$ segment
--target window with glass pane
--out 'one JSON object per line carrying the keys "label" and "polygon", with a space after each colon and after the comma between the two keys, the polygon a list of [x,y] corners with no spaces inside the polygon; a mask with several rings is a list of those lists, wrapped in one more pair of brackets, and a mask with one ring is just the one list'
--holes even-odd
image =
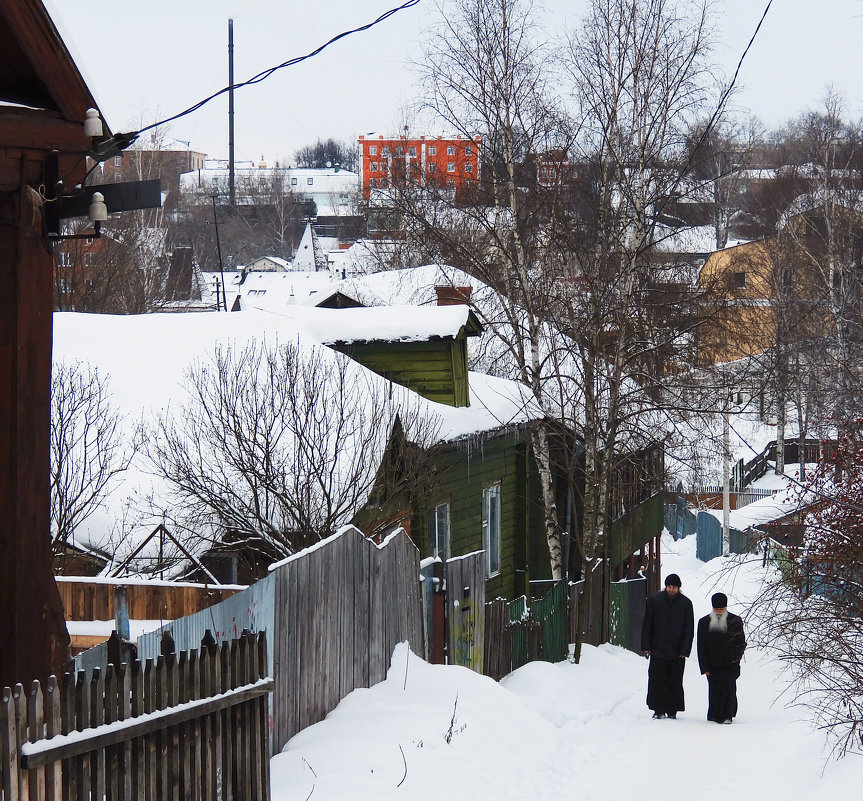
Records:
{"label": "window with glass pane", "polygon": [[450,555],[449,544],[450,520],[450,503],[442,503],[435,506],[430,512],[429,529],[429,537],[431,549],[431,556],[440,558],[444,560],[448,559]]}
{"label": "window with glass pane", "polygon": [[486,552],[487,576],[497,575],[500,571],[501,552],[500,533],[501,501],[501,485],[497,483],[483,490],[483,514],[482,523],[483,547]]}

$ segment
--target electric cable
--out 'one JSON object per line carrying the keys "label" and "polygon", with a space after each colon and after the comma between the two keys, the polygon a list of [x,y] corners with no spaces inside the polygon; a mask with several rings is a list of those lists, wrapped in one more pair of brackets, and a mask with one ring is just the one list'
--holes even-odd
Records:
{"label": "electric cable", "polygon": [[366,31],[383,22],[399,12],[418,5],[421,0],[407,0],[399,6],[390,9],[369,23],[337,34],[314,50],[304,55],[295,57],[269,68],[246,80],[223,88],[178,113],[132,132],[116,134],[100,146],[110,145],[102,150],[106,157],[131,145],[142,133],[171,122],[190,114],[229,91],[260,83],[276,72],[287,67],[293,66],[318,55],[331,45],[350,35]]}

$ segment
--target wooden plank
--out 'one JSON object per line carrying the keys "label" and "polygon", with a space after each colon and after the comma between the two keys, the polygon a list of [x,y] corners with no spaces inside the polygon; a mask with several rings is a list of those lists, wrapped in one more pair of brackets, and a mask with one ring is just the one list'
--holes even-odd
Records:
{"label": "wooden plank", "polygon": [[[89,703],[89,683],[85,670],[77,671],[75,686],[75,729],[80,732],[89,727],[90,712]],[[85,798],[89,790],[90,778],[89,756],[83,751],[79,751],[74,758],[76,765],[76,790],[78,798]],[[21,760],[27,767],[26,760]]]}
{"label": "wooden plank", "polygon": [[[203,718],[201,726],[201,757],[202,777],[201,782],[202,798],[206,799],[217,798],[216,789],[214,741],[219,742],[220,734],[215,728],[218,719],[218,715],[208,715]],[[206,645],[202,645],[199,668],[200,678],[200,697],[207,697],[215,693],[215,682],[216,644]]]}
{"label": "wooden plank", "polygon": [[[104,694],[102,698],[102,712],[104,723],[109,726],[118,719],[118,702],[117,673],[115,664],[108,664],[104,676]],[[119,750],[115,742],[106,743],[104,762],[106,772],[105,783],[105,789],[109,798],[116,799],[120,797],[121,785],[121,766]]]}
{"label": "wooden plank", "polygon": [[[181,754],[178,725],[171,725],[166,731],[167,754],[165,768],[167,772],[168,792],[166,799],[173,801],[179,801],[180,779],[180,758]],[[179,705],[179,684],[178,663],[175,654],[171,654],[166,657],[165,667],[166,709]]]}
{"label": "wooden plank", "polygon": [[[156,777],[158,797],[164,801],[168,801],[170,789],[169,785],[168,752],[170,745],[170,736],[162,724],[156,727],[157,733],[157,772]],[[166,672],[165,657],[160,655],[156,662],[154,686],[156,709],[160,711],[167,709],[168,679]]]}
{"label": "wooden plank", "polygon": [[[202,718],[198,717],[192,721],[190,726],[186,727],[183,741],[187,741],[183,757],[184,763],[183,770],[185,777],[183,798],[191,801],[202,797],[201,786],[202,765],[201,758],[201,742]],[[188,701],[197,700],[200,696],[200,679],[198,653],[198,649],[190,649],[185,666],[186,672],[184,698]]]}
{"label": "wooden plank", "polygon": [[290,639],[293,633],[288,625],[290,610],[289,584],[286,580],[287,566],[282,566],[275,571],[274,604],[274,625],[271,634],[273,651],[273,677],[275,681],[275,689],[272,701],[272,733],[270,749],[271,756],[279,752],[287,741],[286,732],[288,727],[289,711],[292,696],[288,679],[292,664]]}
{"label": "wooden plank", "polygon": [[385,677],[386,667],[383,653],[385,646],[383,627],[384,623],[384,612],[382,600],[383,588],[381,577],[381,567],[382,557],[379,549],[369,546],[369,623],[368,628],[369,636],[369,669],[368,682],[370,686],[382,681]]}
{"label": "wooden plank", "polygon": [[[217,773],[221,788],[222,797],[227,799],[234,798],[234,762],[236,745],[235,741],[234,716],[232,709],[225,709],[220,713],[221,721],[221,753],[218,754],[219,766]],[[231,643],[223,642],[220,648],[220,659],[219,663],[221,692],[225,692],[233,687],[234,682]]]}
{"label": "wooden plank", "polygon": [[[259,762],[260,770],[260,800],[269,801],[271,796],[270,779],[270,757],[269,744],[268,705],[266,697],[258,699],[258,712],[259,720],[258,724],[262,741],[262,757]],[[259,672],[258,678],[266,678],[268,670],[267,649],[267,640],[265,632],[259,632],[257,641]]]}
{"label": "wooden plank", "polygon": [[[152,733],[142,732],[145,736],[144,741],[144,766],[145,770],[144,785],[146,798],[155,799],[157,790],[157,745],[156,738]],[[146,659],[143,675],[143,707],[146,714],[155,711],[156,707],[155,672],[155,665],[153,659]]]}
{"label": "wooden plank", "polygon": [[[27,706],[28,742],[36,742],[43,739],[44,707],[44,700],[41,686],[39,680],[34,680],[31,685],[30,691],[27,698]],[[45,770],[43,766],[30,773],[29,780],[30,801],[45,801]]]}
{"label": "wooden plank", "polygon": [[[105,722],[105,691],[104,678],[100,668],[96,667],[92,670],[90,681],[90,725],[96,728]],[[98,799],[102,797],[105,791],[104,783],[105,777],[105,753],[103,749],[94,749],[90,756],[90,784],[91,796]]]}
{"label": "wooden plank", "polygon": [[[60,734],[62,730],[60,689],[56,677],[52,675],[49,678],[45,688],[45,703],[46,737],[50,739]],[[59,801],[62,797],[62,780],[61,765],[59,761],[53,761],[46,770],[46,798],[50,801]]]}
{"label": "wooden plank", "polygon": [[[233,708],[235,745],[232,753],[235,782],[233,790],[236,797],[243,798],[250,798],[250,788],[248,782],[248,775],[249,767],[252,757],[249,733],[248,704],[242,704]],[[231,645],[232,688],[246,683],[248,671],[248,640],[247,633],[243,632],[239,640],[233,641]]]}
{"label": "wooden plank", "polygon": [[[131,677],[128,665],[124,663],[118,667],[117,688],[119,695],[117,708],[118,714],[118,720],[129,720],[131,716]],[[132,773],[132,742],[127,739],[122,745],[120,749],[122,778],[120,784],[123,801],[131,801],[133,796]]]}
{"label": "wooden plank", "polygon": [[283,567],[282,580],[286,602],[280,614],[284,640],[285,655],[283,667],[278,680],[283,683],[281,693],[283,706],[280,722],[279,736],[274,740],[273,750],[278,752],[298,730],[299,710],[299,694],[298,690],[300,629],[298,624],[297,607],[300,592],[297,581],[297,562],[291,562]]}
{"label": "wooden plank", "polygon": [[[249,780],[251,795],[257,799],[262,799],[263,785],[260,765],[269,759],[268,746],[266,739],[266,729],[262,726],[259,698],[248,703],[252,760],[249,766],[250,775]],[[259,646],[259,636],[250,635],[249,652],[249,681],[255,681],[261,678],[261,668],[259,661],[261,654]]]}
{"label": "wooden plank", "polygon": [[[61,693],[61,711],[62,733],[67,734],[75,730],[74,717],[74,676],[70,673],[63,674]],[[68,759],[62,763],[62,796],[65,801],[71,801],[75,798],[74,789],[74,760]]]}
{"label": "wooden plank", "polygon": [[[192,752],[193,736],[196,720],[192,720],[188,723],[178,726],[180,751],[179,758],[179,796],[182,800],[191,797],[190,788],[193,772]],[[191,700],[191,682],[190,657],[192,652],[182,650],[179,654],[178,665],[179,693],[178,698],[179,703],[185,703]]]}
{"label": "wooden plank", "polygon": [[[144,713],[143,676],[143,669],[140,660],[134,660],[129,667],[130,679],[130,715],[137,718]],[[131,764],[131,778],[132,786],[141,790],[146,788],[145,750],[146,746],[146,738],[137,737],[132,741]]]}
{"label": "wooden plank", "polygon": [[4,687],[0,696],[0,759],[3,766],[8,766],[8,770],[0,770],[0,787],[4,801],[20,801],[18,781],[18,775],[20,771],[18,746],[14,704],[10,688]]}

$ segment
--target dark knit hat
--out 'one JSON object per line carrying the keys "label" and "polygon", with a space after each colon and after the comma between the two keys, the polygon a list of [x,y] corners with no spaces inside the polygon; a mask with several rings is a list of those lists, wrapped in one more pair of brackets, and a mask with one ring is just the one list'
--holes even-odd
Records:
{"label": "dark knit hat", "polygon": [[676,574],[672,573],[667,576],[665,580],[665,586],[673,585],[680,588],[682,584],[680,577]]}
{"label": "dark knit hat", "polygon": [[713,608],[720,609],[727,607],[728,599],[725,593],[718,592],[712,596],[711,601]]}

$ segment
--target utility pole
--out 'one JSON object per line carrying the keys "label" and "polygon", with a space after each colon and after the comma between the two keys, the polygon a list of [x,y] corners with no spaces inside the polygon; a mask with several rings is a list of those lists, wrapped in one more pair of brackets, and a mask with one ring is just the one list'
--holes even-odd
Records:
{"label": "utility pole", "polygon": [[235,193],[235,166],[234,131],[234,76],[233,53],[233,19],[228,19],[228,56],[229,78],[229,140],[228,144],[229,154],[229,206],[233,212],[236,200]]}
{"label": "utility pole", "polygon": [[730,552],[729,532],[730,528],[730,481],[731,465],[730,442],[730,414],[729,407],[731,394],[727,392],[723,414],[723,516],[722,539],[722,556],[728,556]]}
{"label": "utility pole", "polygon": [[[215,232],[216,236],[217,250],[219,262],[219,270],[221,278],[221,287],[222,305],[225,311],[228,311],[226,302],[225,287],[225,281],[219,235],[216,202],[216,195],[211,196],[213,207]],[[217,305],[218,303],[218,293],[217,295]]]}

